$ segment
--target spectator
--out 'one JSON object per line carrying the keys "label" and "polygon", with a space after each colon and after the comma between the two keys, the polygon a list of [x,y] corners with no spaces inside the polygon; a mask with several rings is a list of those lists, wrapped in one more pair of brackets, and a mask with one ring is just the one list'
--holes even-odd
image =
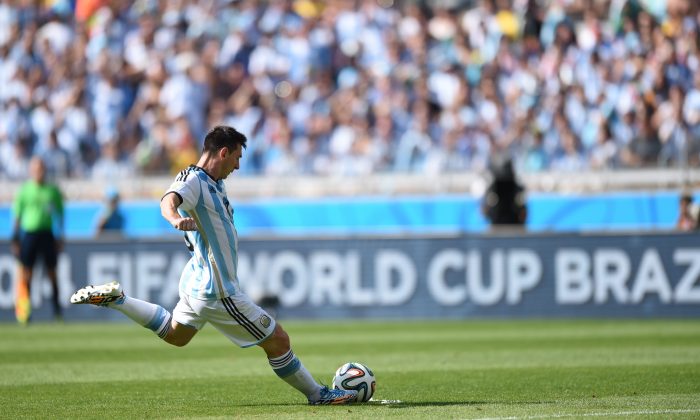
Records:
{"label": "spectator", "polygon": [[512,162],[509,157],[498,156],[491,161],[491,173],[492,181],[485,194],[482,203],[482,211],[486,217],[494,227],[501,226],[508,226],[512,227],[525,225],[527,215],[527,209],[524,189],[517,181]]}
{"label": "spectator", "polygon": [[96,179],[112,180],[128,178],[134,174],[133,166],[130,161],[123,159],[120,152],[119,146],[116,140],[112,140],[105,143],[102,147],[100,158],[93,164],[92,177]]}
{"label": "spectator", "polygon": [[48,138],[44,147],[40,150],[39,155],[46,164],[47,175],[51,179],[56,179],[67,178],[71,173],[71,161],[68,152],[59,145],[56,132],[53,130],[48,134]]}
{"label": "spectator", "polygon": [[29,164],[31,157],[30,146],[30,142],[28,138],[22,138],[13,143],[6,141],[0,144],[0,160],[5,175],[8,179],[16,181],[24,179],[29,171]]}
{"label": "spectator", "polygon": [[689,193],[686,192],[681,195],[679,205],[679,213],[676,225],[676,229],[683,231],[689,231],[698,229],[700,226],[698,216],[698,207],[693,204],[693,196]]}
{"label": "spectator", "polygon": [[96,236],[118,236],[122,235],[125,224],[125,216],[120,204],[120,195],[117,189],[111,186],[106,192],[105,197],[105,202],[102,209],[99,214],[96,225]]}

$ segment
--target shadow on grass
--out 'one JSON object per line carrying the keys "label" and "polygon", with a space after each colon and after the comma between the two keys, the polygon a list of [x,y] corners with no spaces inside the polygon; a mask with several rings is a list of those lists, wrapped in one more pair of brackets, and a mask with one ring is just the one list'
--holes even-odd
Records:
{"label": "shadow on grass", "polygon": [[469,406],[492,405],[496,404],[501,405],[523,405],[546,404],[550,404],[554,401],[441,401],[437,402],[425,401],[418,402],[391,400],[382,400],[378,401],[369,401],[366,405],[385,406],[391,408],[433,407],[450,406]]}
{"label": "shadow on grass", "polygon": [[[374,406],[380,407],[397,408],[428,407],[459,406],[501,405],[525,405],[548,404],[553,404],[555,401],[431,401],[426,401],[416,402],[396,400],[374,400],[364,403],[357,403],[343,406],[345,407]],[[236,406],[245,407],[270,406],[288,406],[307,405],[305,404],[283,403],[260,403],[258,404],[236,404]],[[314,407],[324,407],[322,404]]]}

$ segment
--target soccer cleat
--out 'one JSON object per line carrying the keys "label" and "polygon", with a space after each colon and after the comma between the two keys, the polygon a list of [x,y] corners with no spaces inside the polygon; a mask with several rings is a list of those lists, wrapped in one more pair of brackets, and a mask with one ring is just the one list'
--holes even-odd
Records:
{"label": "soccer cleat", "polygon": [[91,304],[99,306],[106,306],[110,303],[117,301],[124,298],[124,294],[122,290],[121,286],[118,282],[114,281],[106,284],[95,286],[89,285],[76,291],[70,298],[70,302],[73,304]]}
{"label": "soccer cleat", "polygon": [[324,385],[320,391],[320,396],[318,400],[309,400],[309,405],[326,405],[330,404],[335,405],[342,404],[346,404],[355,402],[357,397],[357,391],[352,390],[330,389]]}

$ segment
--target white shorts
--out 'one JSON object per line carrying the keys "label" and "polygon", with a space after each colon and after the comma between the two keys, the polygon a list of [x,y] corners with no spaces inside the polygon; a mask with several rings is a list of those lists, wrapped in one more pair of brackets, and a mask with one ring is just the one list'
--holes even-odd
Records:
{"label": "white shorts", "polygon": [[256,304],[246,295],[242,293],[219,300],[203,300],[197,299],[180,292],[180,299],[173,311],[173,318],[176,322],[193,327],[198,330],[202,329],[206,323],[210,323],[230,340],[241,347],[248,347],[256,345],[265,340],[273,331],[276,325],[275,321],[269,314]]}

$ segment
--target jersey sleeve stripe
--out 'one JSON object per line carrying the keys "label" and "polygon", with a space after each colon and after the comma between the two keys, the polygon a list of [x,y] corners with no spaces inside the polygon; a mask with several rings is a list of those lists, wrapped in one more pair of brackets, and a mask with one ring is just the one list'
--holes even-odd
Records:
{"label": "jersey sleeve stripe", "polygon": [[176,181],[186,181],[187,178],[192,171],[192,167],[190,167],[181,171],[180,171],[176,178]]}

